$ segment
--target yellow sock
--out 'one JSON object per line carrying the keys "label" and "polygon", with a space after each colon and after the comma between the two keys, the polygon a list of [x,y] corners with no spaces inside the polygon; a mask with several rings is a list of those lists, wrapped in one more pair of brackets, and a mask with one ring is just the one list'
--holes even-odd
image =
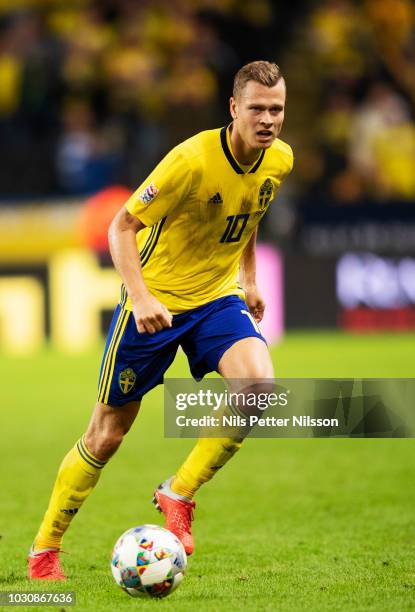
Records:
{"label": "yellow sock", "polygon": [[92,491],[98,481],[100,473],[106,462],[99,460],[89,452],[83,436],[64,458],[60,466],[47,510],[35,539],[34,544],[35,551],[47,548],[60,548],[63,536],[73,518],[78,511],[84,501]]}
{"label": "yellow sock", "polygon": [[241,441],[230,438],[200,438],[195,446],[180,468],[172,481],[171,488],[177,494],[182,495],[191,499],[202,484],[210,480],[214,475],[239,449],[241,445]]}

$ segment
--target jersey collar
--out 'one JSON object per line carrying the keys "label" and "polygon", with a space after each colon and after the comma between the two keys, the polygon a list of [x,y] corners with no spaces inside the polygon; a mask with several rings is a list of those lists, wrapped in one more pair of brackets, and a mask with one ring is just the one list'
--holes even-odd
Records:
{"label": "jersey collar", "polygon": [[232,151],[230,144],[230,123],[228,126],[224,126],[221,130],[220,134],[221,140],[221,144],[225,155],[228,161],[236,173],[240,174],[253,173],[258,169],[261,164],[265,154],[265,149],[262,150],[258,158],[250,168],[246,171],[243,169],[236,159]]}

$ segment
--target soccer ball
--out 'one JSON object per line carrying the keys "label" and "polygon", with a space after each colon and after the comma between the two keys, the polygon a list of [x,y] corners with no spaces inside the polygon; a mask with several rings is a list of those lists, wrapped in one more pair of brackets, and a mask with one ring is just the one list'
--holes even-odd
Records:
{"label": "soccer ball", "polygon": [[157,525],[146,524],[128,530],[120,536],[115,545],[112,553],[111,568],[113,576],[116,582],[125,592],[134,597],[165,597],[175,590],[183,578],[187,564],[187,558],[183,545],[173,533]]}

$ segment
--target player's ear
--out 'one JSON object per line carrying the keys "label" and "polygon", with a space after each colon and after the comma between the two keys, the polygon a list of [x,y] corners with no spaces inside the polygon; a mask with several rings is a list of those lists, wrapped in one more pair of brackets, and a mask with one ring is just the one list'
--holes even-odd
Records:
{"label": "player's ear", "polygon": [[237,103],[235,98],[231,96],[230,101],[230,113],[233,119],[236,119],[237,117]]}

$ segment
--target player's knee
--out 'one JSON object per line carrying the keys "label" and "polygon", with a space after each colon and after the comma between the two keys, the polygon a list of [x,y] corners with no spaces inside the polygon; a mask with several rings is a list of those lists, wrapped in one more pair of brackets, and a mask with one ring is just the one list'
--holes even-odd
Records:
{"label": "player's knee", "polygon": [[274,375],[273,367],[271,363],[267,361],[259,362],[252,360],[248,365],[247,375],[246,378],[250,378],[254,381],[264,381],[268,380],[273,379]]}
{"label": "player's knee", "polygon": [[[232,403],[242,416],[249,418],[254,416],[261,417],[263,413],[268,407],[272,394],[274,394],[276,389],[276,385],[274,380],[251,380],[250,383],[235,392],[232,397]],[[244,430],[242,426],[243,437],[245,437],[249,430]]]}

